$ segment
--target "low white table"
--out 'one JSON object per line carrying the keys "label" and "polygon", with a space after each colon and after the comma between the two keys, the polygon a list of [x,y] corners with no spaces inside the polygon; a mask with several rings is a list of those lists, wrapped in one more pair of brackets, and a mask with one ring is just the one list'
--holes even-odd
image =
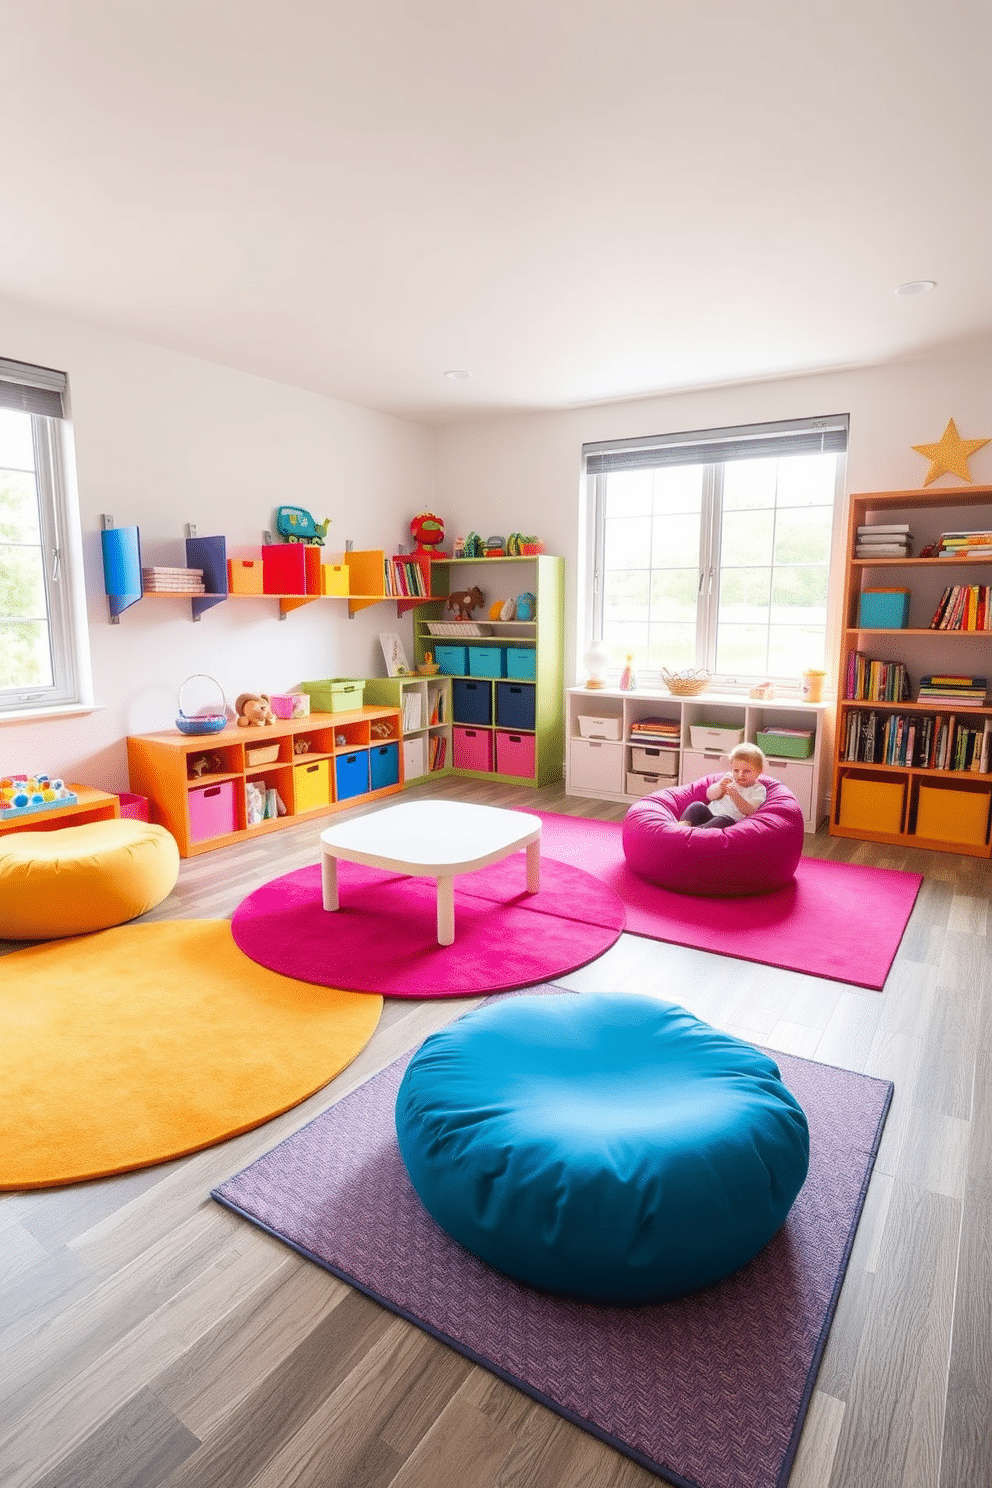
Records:
{"label": "low white table", "polygon": [[526,886],[529,893],[539,892],[541,819],[531,814],[453,801],[434,799],[395,805],[331,826],[320,835],[321,850],[323,909],[332,912],[338,910],[337,860],[392,870],[411,876],[434,877],[437,881],[437,938],[440,945],[451,945],[455,939],[453,876],[488,866],[526,847]]}

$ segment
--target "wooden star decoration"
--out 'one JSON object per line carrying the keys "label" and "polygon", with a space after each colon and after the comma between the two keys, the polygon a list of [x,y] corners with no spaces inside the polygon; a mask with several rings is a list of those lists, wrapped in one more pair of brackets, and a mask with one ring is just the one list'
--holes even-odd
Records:
{"label": "wooden star decoration", "polygon": [[926,486],[943,474],[952,474],[970,483],[972,479],[968,469],[968,459],[979,449],[990,443],[990,439],[965,440],[960,437],[953,418],[950,418],[939,443],[911,447],[932,462],[923,484]]}

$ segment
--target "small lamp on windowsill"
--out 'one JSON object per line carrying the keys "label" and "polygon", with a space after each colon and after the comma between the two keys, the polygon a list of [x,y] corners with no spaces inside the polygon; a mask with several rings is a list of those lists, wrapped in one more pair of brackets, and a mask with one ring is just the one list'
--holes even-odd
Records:
{"label": "small lamp on windowsill", "polygon": [[585,687],[591,690],[602,689],[606,687],[611,658],[608,648],[602,638],[591,642],[583,657],[583,661],[587,676]]}

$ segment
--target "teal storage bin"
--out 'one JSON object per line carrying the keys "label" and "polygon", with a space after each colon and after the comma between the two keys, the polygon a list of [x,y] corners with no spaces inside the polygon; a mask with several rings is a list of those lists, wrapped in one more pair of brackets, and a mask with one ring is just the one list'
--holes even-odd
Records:
{"label": "teal storage bin", "polygon": [[532,681],[536,679],[536,652],[535,648],[511,647],[506,649],[506,676],[512,678]]}
{"label": "teal storage bin", "polygon": [[466,649],[465,645],[436,645],[433,655],[442,675],[463,676],[468,672]]}
{"label": "teal storage bin", "polygon": [[859,625],[864,629],[877,628],[889,629],[906,628],[909,614],[910,592],[904,589],[887,589],[883,590],[866,590],[861,593],[860,600]]}
{"label": "teal storage bin", "polygon": [[505,647],[489,647],[469,646],[468,651],[469,673],[472,676],[490,678],[500,678],[505,675],[506,651]]}

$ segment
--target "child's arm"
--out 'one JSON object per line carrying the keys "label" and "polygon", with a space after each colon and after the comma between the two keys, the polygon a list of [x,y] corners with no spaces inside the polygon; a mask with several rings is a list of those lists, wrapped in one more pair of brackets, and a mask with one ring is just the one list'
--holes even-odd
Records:
{"label": "child's arm", "polygon": [[735,804],[745,818],[750,816],[760,809],[760,805],[763,804],[764,796],[761,802],[751,803],[747,799],[733,782],[732,778],[726,781],[725,793]]}
{"label": "child's arm", "polygon": [[714,782],[707,788],[706,795],[708,800],[712,801],[720,799],[725,793],[728,783],[733,778],[729,776],[725,776]]}

